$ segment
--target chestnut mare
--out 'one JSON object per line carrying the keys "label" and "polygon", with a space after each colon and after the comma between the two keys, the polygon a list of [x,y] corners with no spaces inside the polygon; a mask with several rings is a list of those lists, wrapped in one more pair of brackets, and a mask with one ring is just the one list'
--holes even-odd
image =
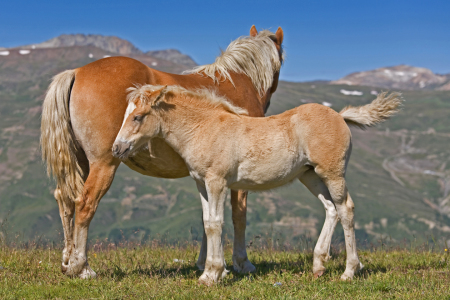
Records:
{"label": "chestnut mare", "polygon": [[[279,27],[275,34],[268,31],[257,32],[256,27],[252,26],[249,37],[240,38],[232,42],[213,64],[198,67],[183,75],[170,74],[152,69],[133,59],[122,57],[112,57],[99,60],[77,69],[63,72],[54,77],[43,104],[41,131],[41,141],[42,155],[47,164],[47,171],[56,179],[57,187],[54,193],[58,205],[64,231],[65,244],[62,256],[62,272],[67,275],[88,278],[97,275],[88,265],[86,248],[89,225],[95,213],[100,200],[108,190],[121,160],[112,156],[111,150],[115,139],[121,127],[128,104],[126,91],[130,86],[147,84],[160,85],[177,85],[191,89],[206,87],[215,90],[217,94],[227,97],[234,105],[246,109],[250,116],[263,117],[269,105],[271,96],[276,90],[283,57],[282,43],[283,39],[283,31]],[[130,168],[144,175],[165,178],[180,178],[190,175],[185,162],[163,139],[153,139],[148,145],[132,157],[123,161]],[[231,191],[231,198],[234,232],[233,267],[239,272],[252,272],[256,268],[248,261],[245,245],[246,211],[247,191]],[[206,238],[204,234],[200,253],[197,264],[200,268],[204,268],[206,257]]]}
{"label": "chestnut mare", "polygon": [[324,272],[323,260],[327,254],[336,222],[340,220],[344,230],[347,255],[346,269],[341,278],[350,280],[363,266],[358,259],[354,229],[354,204],[346,186],[345,174],[352,147],[351,134],[348,124],[362,127],[375,125],[395,114],[402,101],[399,93],[380,93],[373,102],[364,106],[345,108],[339,113],[325,106],[317,104],[306,104],[277,115],[265,118],[253,118],[246,116],[242,108],[235,107],[226,100],[205,89],[193,92],[178,86],[145,86],[130,89],[130,113],[125,120],[114,144],[113,154],[122,159],[130,156],[137,149],[155,137],[162,138],[185,160],[191,175],[201,192],[204,228],[207,236],[207,256],[205,268],[198,282],[210,285],[226,275],[221,237],[224,218],[224,204],[227,188],[262,191],[279,187],[298,179],[325,205],[326,220],[315,249],[313,268],[315,275]]}

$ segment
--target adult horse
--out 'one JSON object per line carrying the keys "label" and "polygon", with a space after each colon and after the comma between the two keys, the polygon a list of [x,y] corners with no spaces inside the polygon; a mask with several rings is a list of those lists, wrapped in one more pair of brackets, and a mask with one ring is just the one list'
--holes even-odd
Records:
{"label": "adult horse", "polygon": [[[268,31],[257,32],[256,27],[252,26],[249,37],[240,38],[232,42],[213,64],[198,67],[183,75],[170,74],[152,69],[133,59],[122,57],[112,57],[99,60],[77,69],[63,72],[54,77],[43,104],[41,131],[41,141],[42,155],[47,164],[47,172],[55,178],[57,185],[54,195],[58,204],[64,231],[65,244],[62,257],[62,272],[67,275],[85,278],[96,276],[95,272],[88,265],[86,248],[89,225],[95,213],[100,200],[108,190],[121,160],[112,156],[111,148],[121,127],[127,107],[126,91],[130,86],[147,84],[160,85],[178,85],[188,89],[207,88],[214,89],[219,95],[226,96],[234,105],[246,109],[250,116],[263,117],[269,105],[271,96],[276,90],[283,57],[282,43],[283,39],[283,31],[279,27],[275,34]],[[165,178],[181,178],[189,175],[185,162],[176,152],[161,139],[153,139],[146,148],[124,162],[130,168],[144,175]],[[246,210],[247,193],[243,191],[232,191],[231,198],[234,233],[233,265],[235,270],[245,272],[254,271],[255,267],[248,261],[245,244]],[[204,233],[201,250],[197,264],[200,268],[204,267],[206,256],[206,237]]]}

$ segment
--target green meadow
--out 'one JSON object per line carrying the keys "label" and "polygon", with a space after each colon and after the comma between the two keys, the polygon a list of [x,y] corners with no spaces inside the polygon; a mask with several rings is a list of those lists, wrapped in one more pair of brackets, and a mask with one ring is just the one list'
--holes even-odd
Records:
{"label": "green meadow", "polygon": [[[97,278],[86,280],[66,277],[60,272],[61,249],[51,244],[43,246],[37,241],[24,244],[4,243],[0,249],[0,299],[186,299],[404,299],[450,299],[450,258],[445,245],[431,244],[390,245],[382,241],[376,246],[358,252],[365,267],[352,281],[341,281],[340,276],[345,270],[345,251],[341,251],[341,245],[332,245],[332,258],[326,263],[327,271],[320,279],[314,279],[312,272],[312,246],[305,243],[297,248],[277,245],[275,241],[261,237],[248,246],[249,259],[257,266],[257,273],[244,275],[230,271],[226,278],[213,286],[209,287],[197,284],[201,272],[195,265],[200,246],[196,241],[170,244],[163,239],[152,240],[142,244],[127,242],[112,243],[107,240],[99,240],[90,245],[89,258],[90,265],[97,273]],[[225,256],[228,270],[232,270],[232,246],[229,240],[225,240]]]}

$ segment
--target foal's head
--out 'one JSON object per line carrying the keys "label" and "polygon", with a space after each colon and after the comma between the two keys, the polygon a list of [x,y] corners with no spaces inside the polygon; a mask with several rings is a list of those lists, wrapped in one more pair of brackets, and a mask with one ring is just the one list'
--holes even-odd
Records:
{"label": "foal's head", "polygon": [[129,157],[131,153],[138,149],[160,133],[161,126],[160,121],[160,117],[158,113],[158,106],[166,94],[168,90],[167,86],[158,88],[153,90],[145,87],[143,88],[130,88],[129,103],[121,129],[118,134],[112,148],[113,155],[121,159],[125,159]]}

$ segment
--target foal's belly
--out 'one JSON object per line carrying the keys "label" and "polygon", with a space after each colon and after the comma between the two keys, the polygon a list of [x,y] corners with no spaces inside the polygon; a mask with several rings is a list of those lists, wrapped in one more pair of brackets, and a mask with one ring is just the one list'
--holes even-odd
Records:
{"label": "foal's belly", "polygon": [[125,161],[122,162],[133,170],[147,176],[166,178],[179,178],[188,176],[189,172],[184,160],[163,140],[155,137],[149,144],[149,148],[138,152]]}
{"label": "foal's belly", "polygon": [[230,180],[228,185],[230,189],[238,190],[240,189],[258,191],[277,188],[290,183],[301,176],[306,171],[311,168],[302,163],[297,165],[292,165],[285,168],[256,168],[249,172],[240,172],[235,180]]}

